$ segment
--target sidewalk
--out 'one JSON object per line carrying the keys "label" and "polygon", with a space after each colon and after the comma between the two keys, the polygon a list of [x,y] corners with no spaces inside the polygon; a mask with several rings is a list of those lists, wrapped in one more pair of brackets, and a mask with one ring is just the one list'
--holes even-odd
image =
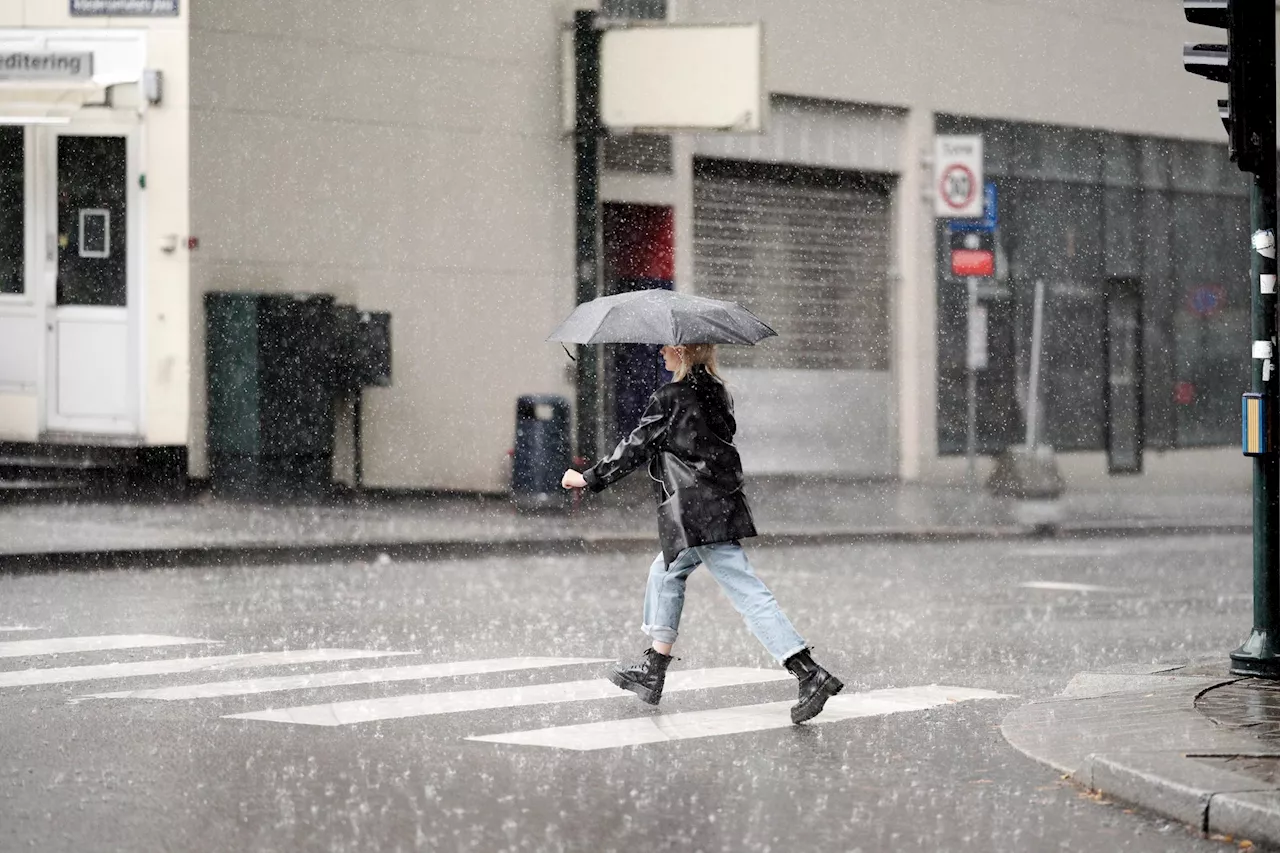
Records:
{"label": "sidewalk", "polygon": [[[168,561],[334,556],[375,552],[483,553],[561,549],[657,546],[655,514],[648,491],[642,488],[587,497],[576,511],[565,513],[521,513],[504,498],[465,496],[362,499],[313,505],[269,505],[217,500],[207,494],[174,503],[116,501],[0,504],[0,567],[164,559]],[[1251,528],[1251,501],[1247,492],[1218,490],[1204,495],[1151,490],[1068,491],[1053,504],[1023,503],[957,487],[894,482],[864,482],[763,478],[749,482],[748,492],[763,542],[790,543],[902,539],[1108,534],[1120,532],[1248,532]]]}
{"label": "sidewalk", "polygon": [[1125,667],[1076,675],[1060,697],[1023,706],[1006,716],[1001,730],[1010,744],[1032,758],[1055,767],[1086,788],[1181,821],[1204,831],[1280,848],[1280,683],[1231,676],[1225,656],[1214,661],[1158,667]]}

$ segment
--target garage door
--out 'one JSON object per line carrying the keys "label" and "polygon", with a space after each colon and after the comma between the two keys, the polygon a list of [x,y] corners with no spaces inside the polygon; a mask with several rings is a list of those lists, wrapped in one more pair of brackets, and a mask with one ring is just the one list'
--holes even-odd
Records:
{"label": "garage door", "polygon": [[806,473],[861,477],[892,477],[896,470],[890,366],[890,293],[888,272],[891,247],[890,178],[862,173],[699,158],[695,163],[694,200],[694,272],[699,294],[739,301],[763,317],[780,335],[754,348],[726,347],[722,355],[739,409],[739,440],[748,469],[758,473]]}

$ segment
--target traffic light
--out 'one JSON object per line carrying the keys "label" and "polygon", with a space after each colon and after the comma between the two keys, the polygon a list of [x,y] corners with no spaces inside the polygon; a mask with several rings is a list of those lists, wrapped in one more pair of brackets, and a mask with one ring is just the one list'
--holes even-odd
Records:
{"label": "traffic light", "polygon": [[1275,151],[1266,152],[1267,129],[1275,123],[1275,36],[1276,6],[1273,0],[1182,0],[1187,21],[1226,30],[1227,43],[1187,44],[1183,50],[1184,66],[1190,72],[1228,85],[1228,99],[1218,101],[1219,113],[1228,133],[1231,160],[1243,170],[1254,172],[1275,168]]}

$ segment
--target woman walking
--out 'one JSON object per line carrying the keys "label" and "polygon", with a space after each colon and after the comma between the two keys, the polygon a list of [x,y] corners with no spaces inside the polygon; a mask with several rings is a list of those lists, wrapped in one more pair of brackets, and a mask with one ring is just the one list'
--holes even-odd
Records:
{"label": "woman walking", "polygon": [[799,701],[790,710],[794,724],[813,718],[844,685],[813,660],[807,647],[764,584],[754,573],[739,540],[757,535],[744,493],[741,460],[732,440],[736,430],[731,398],[717,372],[715,343],[663,346],[660,354],[675,380],[654,392],[635,430],[606,458],[584,473],[568,469],[561,480],[564,487],[602,490],[646,463],[657,494],[660,537],[663,551],[651,565],[646,593],[642,629],[653,641],[638,662],[615,666],[609,676],[613,683],[653,705],[659,704],[673,645],[677,638],[687,576],[704,563],[757,638],[799,681]]}

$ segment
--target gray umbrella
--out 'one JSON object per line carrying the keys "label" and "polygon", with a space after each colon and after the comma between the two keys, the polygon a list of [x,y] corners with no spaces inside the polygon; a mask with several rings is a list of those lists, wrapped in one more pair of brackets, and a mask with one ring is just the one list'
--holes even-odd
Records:
{"label": "gray umbrella", "polygon": [[717,300],[660,289],[650,289],[598,298],[578,306],[573,312],[549,337],[549,341],[583,344],[623,343],[670,344],[717,343],[750,345],[777,333],[753,314],[736,303]]}

